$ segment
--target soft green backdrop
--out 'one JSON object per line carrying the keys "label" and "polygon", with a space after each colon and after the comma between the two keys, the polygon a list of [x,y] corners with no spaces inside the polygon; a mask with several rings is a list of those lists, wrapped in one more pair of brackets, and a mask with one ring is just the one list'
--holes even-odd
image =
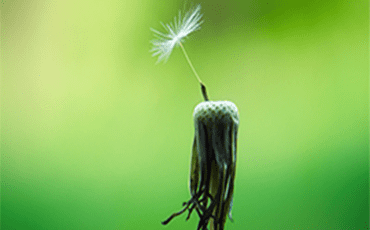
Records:
{"label": "soft green backdrop", "polygon": [[[167,63],[155,65],[156,58],[151,57],[149,41],[154,38],[150,27],[161,30],[160,21],[170,22],[184,6],[183,1],[125,0],[97,1],[20,1],[2,0],[1,5],[1,229],[64,229],[196,229],[197,216],[185,223],[185,214],[164,227],[160,223],[173,212],[180,210],[182,202],[189,198],[188,177],[193,130],[192,110],[202,99],[197,82],[179,49],[175,49]],[[227,222],[225,229],[369,229],[369,2],[364,0],[348,1],[339,0],[291,1],[264,0],[232,1],[205,0],[201,2],[205,20],[201,30],[193,33],[184,44],[199,74],[208,87],[209,96],[214,100],[231,100],[238,106],[240,113],[237,171],[233,213],[234,223]]]}

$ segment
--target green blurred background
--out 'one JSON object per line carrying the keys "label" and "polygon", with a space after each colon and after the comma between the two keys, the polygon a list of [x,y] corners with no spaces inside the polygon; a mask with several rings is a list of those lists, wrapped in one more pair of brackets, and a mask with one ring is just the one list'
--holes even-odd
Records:
{"label": "green blurred background", "polygon": [[[192,115],[194,108],[202,99],[198,84],[179,48],[175,49],[167,63],[155,65],[156,61],[150,54],[151,27],[163,31],[159,22],[169,23],[184,5],[183,1],[130,0],[94,1],[18,1],[2,0],[1,5],[1,229],[196,229],[198,218],[195,214],[185,223],[185,214],[164,227],[160,223],[172,213],[181,209],[181,203],[189,199],[188,184],[190,153],[194,133]],[[275,0],[225,1],[206,0],[201,2],[204,21],[202,29],[191,35],[184,45],[200,76],[207,86],[212,100],[231,100],[238,106],[240,114],[237,169],[233,214],[235,223],[227,222],[225,229],[369,229],[369,1],[335,1],[279,1]]]}

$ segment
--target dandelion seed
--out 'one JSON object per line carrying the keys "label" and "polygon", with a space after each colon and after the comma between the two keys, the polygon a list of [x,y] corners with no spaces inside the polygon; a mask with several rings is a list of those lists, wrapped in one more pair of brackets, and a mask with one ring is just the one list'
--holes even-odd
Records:
{"label": "dandelion seed", "polygon": [[195,31],[200,29],[200,25],[204,22],[201,20],[202,16],[200,13],[201,6],[199,4],[192,10],[187,11],[182,19],[180,10],[179,14],[177,19],[176,16],[173,23],[165,24],[161,23],[165,29],[167,33],[163,33],[151,28],[151,30],[155,33],[156,39],[152,40],[153,47],[150,52],[153,52],[152,56],[156,56],[159,55],[157,63],[163,60],[166,62],[168,59],[174,47],[178,45],[180,46],[185,56],[188,63],[196,77],[201,86],[201,90],[204,98],[207,102],[208,98],[205,87],[200,79],[188,56],[182,43],[187,35]]}

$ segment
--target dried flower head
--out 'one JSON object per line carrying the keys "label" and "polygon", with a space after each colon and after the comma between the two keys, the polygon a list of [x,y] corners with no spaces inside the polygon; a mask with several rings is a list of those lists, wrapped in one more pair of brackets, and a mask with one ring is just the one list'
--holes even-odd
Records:
{"label": "dried flower head", "polygon": [[[227,101],[208,101],[198,104],[194,110],[195,135],[193,147],[193,158],[195,154],[198,158],[197,167],[192,167],[190,180],[192,199],[199,203],[203,208],[203,212],[197,229],[206,229],[209,219],[211,222],[211,229],[219,230],[224,229],[227,214],[231,220],[231,212],[232,206],[236,165],[236,151],[239,120],[238,110],[234,103]],[[210,201],[210,205],[207,205],[208,196]]]}
{"label": "dried flower head", "polygon": [[192,151],[190,175],[190,191],[191,197],[189,201],[183,203],[184,208],[180,211],[171,215],[168,219],[162,222],[164,225],[168,223],[175,217],[189,210],[188,220],[195,209],[200,218],[197,229],[205,230],[210,223],[211,230],[223,230],[225,225],[227,214],[231,220],[231,212],[233,201],[234,182],[236,162],[236,146],[239,122],[239,116],[237,108],[234,103],[227,101],[209,101],[206,91],[206,88],[200,79],[193,66],[182,44],[183,39],[189,34],[194,31],[200,29],[201,20],[200,5],[197,5],[194,9],[186,12],[182,19],[180,11],[178,18],[175,17],[174,23],[163,25],[167,32],[166,34],[153,29],[157,38],[151,42],[155,46],[152,48],[153,56],[159,55],[158,62],[162,60],[167,60],[175,46],[180,46],[192,70],[196,76],[201,86],[202,93],[205,101],[197,105],[193,113],[195,128],[195,134]]}
{"label": "dried flower head", "polygon": [[210,221],[210,229],[219,230],[223,230],[228,215],[231,220],[231,212],[233,201],[234,184],[236,165],[236,151],[239,120],[238,110],[234,103],[227,101],[205,101],[197,105],[193,114],[195,129],[195,134],[193,146],[190,175],[190,192],[192,197],[189,201],[184,203],[184,208],[179,212],[175,213],[162,223],[166,224],[174,218],[189,209],[188,219],[195,208],[200,218],[197,229],[206,229]]}
{"label": "dried flower head", "polygon": [[167,33],[163,33],[151,28],[157,38],[151,41],[153,45],[151,52],[153,52],[152,56],[159,55],[158,62],[162,60],[166,61],[170,55],[173,49],[177,45],[182,45],[181,42],[183,42],[184,38],[191,33],[195,31],[200,29],[200,25],[201,25],[203,21],[201,21],[202,16],[200,13],[201,6],[197,5],[194,9],[190,10],[184,14],[183,18],[180,10],[178,17],[174,19],[174,23],[165,24],[161,23],[165,29]]}

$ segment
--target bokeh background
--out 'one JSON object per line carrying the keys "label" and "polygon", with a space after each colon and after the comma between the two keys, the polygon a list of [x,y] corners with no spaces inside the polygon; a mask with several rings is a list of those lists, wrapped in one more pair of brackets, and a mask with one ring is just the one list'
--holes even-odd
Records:
{"label": "bokeh background", "polygon": [[[180,9],[186,8],[185,1],[121,0],[97,1],[18,1],[2,0],[1,5],[1,229],[196,229],[198,218],[195,214],[185,223],[186,214],[173,220],[167,227],[159,223],[181,208],[182,202],[189,199],[188,184],[190,154],[193,136],[192,110],[202,99],[198,84],[180,49],[175,49],[167,63],[155,65],[156,59],[149,52],[153,35],[150,28],[162,30],[160,22],[171,22]],[[240,114],[237,169],[233,214],[235,223],[227,222],[225,229],[369,229],[369,1],[274,0],[226,1],[206,0],[201,2],[204,21],[202,29],[189,36],[184,45],[200,76],[207,86],[210,98],[214,100],[231,100],[238,106]]]}

